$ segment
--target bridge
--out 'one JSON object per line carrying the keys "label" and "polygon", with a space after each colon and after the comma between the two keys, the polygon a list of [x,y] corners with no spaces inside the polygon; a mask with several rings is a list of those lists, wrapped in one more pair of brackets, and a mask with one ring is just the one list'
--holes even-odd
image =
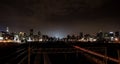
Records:
{"label": "bridge", "polygon": [[[118,43],[88,43],[72,42],[28,42],[30,43],[23,44],[13,53],[11,54],[14,54],[7,57],[5,58],[9,58],[7,63],[12,64],[12,63],[23,64],[60,64],[64,62],[64,63],[69,64],[87,64],[85,63],[92,64],[120,64],[120,50],[119,46],[120,44]],[[3,58],[1,59],[0,60],[4,60]],[[11,57],[13,58],[10,58]]]}

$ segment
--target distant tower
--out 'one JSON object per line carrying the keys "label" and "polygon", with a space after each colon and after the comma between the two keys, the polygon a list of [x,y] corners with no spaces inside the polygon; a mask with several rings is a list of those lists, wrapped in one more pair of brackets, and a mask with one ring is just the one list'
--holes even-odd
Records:
{"label": "distant tower", "polygon": [[30,29],[30,36],[34,36],[33,35],[34,30],[32,29]]}
{"label": "distant tower", "polygon": [[120,32],[118,31],[115,32],[115,37],[119,37],[120,36]]}
{"label": "distant tower", "polygon": [[6,32],[9,33],[9,27],[6,27]]}
{"label": "distant tower", "polygon": [[38,30],[38,35],[41,36],[41,32],[39,31]]}
{"label": "distant tower", "polygon": [[80,38],[83,38],[83,32],[80,32],[79,35]]}

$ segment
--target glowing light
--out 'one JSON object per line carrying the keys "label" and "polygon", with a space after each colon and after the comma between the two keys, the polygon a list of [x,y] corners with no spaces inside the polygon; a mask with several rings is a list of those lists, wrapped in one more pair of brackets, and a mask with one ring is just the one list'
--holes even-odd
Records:
{"label": "glowing light", "polygon": [[93,38],[89,38],[89,41],[92,42],[93,42]]}
{"label": "glowing light", "polygon": [[40,42],[44,40],[43,39],[39,39]]}
{"label": "glowing light", "polygon": [[98,40],[97,39],[93,39],[94,42]]}
{"label": "glowing light", "polygon": [[120,39],[116,38],[115,37],[115,41],[118,41]]}
{"label": "glowing light", "polygon": [[113,34],[113,32],[108,32],[111,34]]}
{"label": "glowing light", "polygon": [[120,43],[120,42],[119,38],[114,38],[114,39],[116,43]]}
{"label": "glowing light", "polygon": [[3,37],[0,37],[0,40],[3,40]]}
{"label": "glowing light", "polygon": [[58,33],[56,33],[53,35],[57,38],[63,38],[62,34]]}
{"label": "glowing light", "polygon": [[6,43],[15,42],[13,40],[0,40],[0,42]]}
{"label": "glowing light", "polygon": [[85,42],[89,42],[87,41],[94,42],[98,40],[94,38],[84,39],[86,38],[82,38],[77,41]]}
{"label": "glowing light", "polygon": [[113,41],[114,39],[114,37],[110,37],[110,40]]}
{"label": "glowing light", "polygon": [[84,38],[80,39],[77,41],[83,42],[87,42],[89,41]]}
{"label": "glowing light", "polygon": [[30,42],[32,42],[32,39],[29,37],[27,41]]}
{"label": "glowing light", "polygon": [[5,37],[6,41],[8,38],[9,37]]}
{"label": "glowing light", "polygon": [[65,37],[66,37],[66,32],[62,29],[54,29],[56,30],[48,31],[48,33],[46,33],[48,36],[57,38],[61,39]]}

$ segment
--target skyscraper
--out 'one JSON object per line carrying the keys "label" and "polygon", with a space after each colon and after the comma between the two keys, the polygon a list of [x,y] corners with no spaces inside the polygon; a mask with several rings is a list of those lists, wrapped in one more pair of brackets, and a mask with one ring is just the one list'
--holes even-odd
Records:
{"label": "skyscraper", "polygon": [[120,36],[120,32],[118,31],[115,32],[115,37],[119,37]]}
{"label": "skyscraper", "polygon": [[30,36],[33,36],[33,31],[35,30],[31,29],[30,30]]}
{"label": "skyscraper", "polygon": [[9,33],[9,27],[6,27],[6,32]]}
{"label": "skyscraper", "polygon": [[80,32],[79,35],[80,38],[84,37],[83,36],[83,32]]}

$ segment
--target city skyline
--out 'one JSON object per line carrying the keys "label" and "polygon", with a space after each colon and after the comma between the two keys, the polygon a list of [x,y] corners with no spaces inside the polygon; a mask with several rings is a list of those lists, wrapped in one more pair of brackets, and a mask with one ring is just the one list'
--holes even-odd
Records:
{"label": "city skyline", "polygon": [[86,35],[93,36],[91,37],[95,36],[94,37],[98,35],[96,34],[102,33],[104,37],[106,34],[110,34],[111,33],[115,35],[120,33],[120,31],[119,30],[115,31],[106,31],[100,30],[96,32],[90,33],[86,33],[82,31],[80,32],[73,32],[75,33],[70,32],[65,34],[62,30],[61,32],[59,31],[50,31],[52,32],[48,31],[50,32],[45,32],[37,31],[33,29],[29,29],[29,31],[28,32],[24,32],[22,31],[18,32],[12,31],[12,33],[9,27],[7,27],[1,30],[0,28],[0,30],[1,33],[12,34],[10,35],[15,34],[22,34],[20,33],[26,34],[26,36],[34,35],[35,36],[41,36],[39,35],[43,36],[41,35],[45,36],[43,35],[50,37],[61,38],[59,39],[65,38],[69,35],[70,36],[77,36],[75,37],[82,35],[85,37]]}
{"label": "city skyline", "polygon": [[50,37],[63,38],[67,36],[68,35],[72,35],[70,36],[75,35],[80,35],[78,34],[82,32],[85,36],[85,34],[95,35],[100,32],[106,33],[113,32],[120,32],[120,30],[116,30],[112,31],[114,30],[108,31],[104,31],[101,29],[97,31],[89,33],[90,32],[85,32],[80,30],[79,32],[75,32],[71,31],[66,32],[62,30],[57,30],[51,31],[51,30],[44,32],[45,31],[36,30],[33,28],[29,29],[26,31],[11,31],[11,28],[7,27],[2,27],[4,28],[0,28],[0,32],[2,32],[3,30],[3,32],[16,33],[25,32],[28,36],[30,34],[30,30],[33,29],[33,33],[34,35],[38,35],[38,31],[39,32],[43,35],[48,35]]}
{"label": "city skyline", "polygon": [[120,4],[119,3],[120,1],[114,0],[76,0],[68,0],[70,1],[64,0],[59,1],[55,0],[50,1],[48,0],[19,0],[21,1],[15,0],[1,0],[0,3],[1,4],[0,7],[0,28],[4,30],[4,27],[9,27],[11,32],[13,31],[16,32],[22,31],[24,32],[28,32],[30,28],[31,30],[32,28],[36,31],[34,32],[40,31],[43,33],[50,35],[54,35],[60,33],[60,35],[64,36],[68,34],[81,32],[90,33],[99,32],[97,31],[101,30],[105,32],[114,31],[119,31],[120,29],[120,17],[119,8]]}

